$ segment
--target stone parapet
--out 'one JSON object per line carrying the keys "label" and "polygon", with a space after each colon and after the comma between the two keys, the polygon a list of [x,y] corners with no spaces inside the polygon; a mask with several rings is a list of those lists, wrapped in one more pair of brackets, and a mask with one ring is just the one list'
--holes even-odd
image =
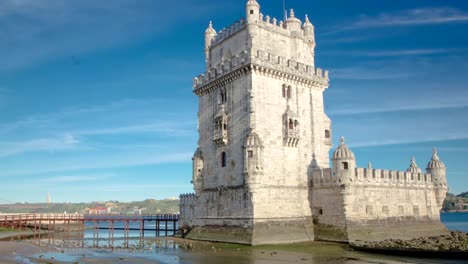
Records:
{"label": "stone parapet", "polygon": [[185,193],[187,194],[182,194],[179,196],[180,200],[179,205],[180,216],[179,221],[179,226],[182,227],[187,226],[191,226],[193,225],[192,221],[194,220],[195,214],[196,195],[193,193]]}
{"label": "stone parapet", "polygon": [[270,75],[277,75],[283,77],[289,77],[298,81],[325,88],[328,87],[329,79],[329,72],[325,70],[308,65],[280,56],[265,52],[261,50],[257,50],[254,56],[250,56],[248,52],[244,51],[226,60],[211,68],[205,73],[198,76],[193,79],[193,86],[194,92],[196,92],[203,87],[221,78],[246,65],[252,64],[252,67],[257,71],[266,73]]}
{"label": "stone parapet", "polygon": [[439,187],[437,183],[433,179],[432,175],[428,173],[413,173],[401,171],[361,168],[356,168],[351,176],[345,176],[338,173],[333,173],[332,170],[327,168],[328,169],[314,170],[313,173],[313,187],[323,187],[346,184],[347,185],[367,185],[374,186],[378,185],[383,186],[394,186],[428,188]]}
{"label": "stone parapet", "polygon": [[211,43],[211,47],[213,47],[219,44],[231,36],[240,31],[244,28],[246,24],[244,19],[240,19],[228,27],[227,28],[223,28],[222,30],[218,32],[217,36],[213,39]]}

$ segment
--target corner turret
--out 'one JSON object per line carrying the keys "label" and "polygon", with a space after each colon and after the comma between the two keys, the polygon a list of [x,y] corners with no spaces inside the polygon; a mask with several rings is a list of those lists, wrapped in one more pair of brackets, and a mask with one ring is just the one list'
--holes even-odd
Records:
{"label": "corner turret", "polygon": [[344,137],[340,137],[340,144],[333,154],[332,162],[333,164],[333,171],[336,176],[343,180],[345,178],[350,178],[354,173],[356,166],[356,162],[354,154],[350,149],[346,146]]}
{"label": "corner turret", "polygon": [[259,21],[260,15],[260,6],[256,0],[249,0],[246,5],[246,20],[248,24],[252,23],[256,23]]}
{"label": "corner turret", "polygon": [[407,168],[407,172],[414,173],[422,173],[422,171],[418,166],[416,163],[415,157],[413,156],[411,160],[411,163],[408,169]]}
{"label": "corner turret", "polygon": [[439,159],[437,149],[434,147],[431,161],[427,165],[426,171],[432,175],[432,180],[435,187],[435,193],[437,205],[441,208],[445,199],[448,188],[447,189],[446,173],[446,169],[444,163]]}
{"label": "corner turret", "polygon": [[290,30],[292,32],[301,32],[302,22],[298,19],[295,16],[294,10],[292,9],[291,8],[289,17],[286,21],[286,28]]}
{"label": "corner turret", "polygon": [[203,175],[204,164],[203,155],[199,147],[195,152],[192,159],[193,163],[193,169],[192,184],[193,182],[194,189],[197,194],[204,188]]}
{"label": "corner turret", "polygon": [[431,160],[428,164],[426,169],[427,173],[430,173],[433,177],[433,181],[439,185],[440,184],[446,184],[446,169],[444,164],[440,159],[438,156],[438,152],[436,148],[434,148],[433,151],[432,159]]}
{"label": "corner turret", "polygon": [[305,21],[303,25],[304,35],[307,41],[315,47],[315,40],[314,27],[312,23],[309,20],[308,16],[306,14],[305,19]]}
{"label": "corner turret", "polygon": [[205,32],[205,58],[207,70],[210,66],[209,65],[210,53],[209,51],[213,40],[217,35],[216,31],[215,30],[212,25],[212,22],[210,21],[209,25]]}

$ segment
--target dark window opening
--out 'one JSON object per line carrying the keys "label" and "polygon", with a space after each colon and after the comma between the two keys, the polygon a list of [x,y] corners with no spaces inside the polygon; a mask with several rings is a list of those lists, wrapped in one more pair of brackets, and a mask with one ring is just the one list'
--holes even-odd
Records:
{"label": "dark window opening", "polygon": [[342,162],[343,168],[344,170],[348,170],[349,168],[348,162]]}
{"label": "dark window opening", "polygon": [[288,124],[289,129],[293,129],[294,128],[294,124],[292,119],[289,120],[289,126]]}
{"label": "dark window opening", "polygon": [[250,150],[248,152],[248,157],[251,158],[253,157],[253,152],[254,151]]}
{"label": "dark window opening", "polygon": [[325,130],[325,138],[327,139],[331,138],[330,131],[331,130]]}
{"label": "dark window opening", "polygon": [[296,119],[294,122],[294,127],[297,128],[298,126],[298,122]]}
{"label": "dark window opening", "polygon": [[319,211],[319,215],[323,215],[323,210],[321,208]]}
{"label": "dark window opening", "polygon": [[221,154],[221,167],[226,167],[226,154],[227,153],[223,152]]}
{"label": "dark window opening", "polygon": [[288,86],[287,93],[287,98],[291,98],[291,86]]}
{"label": "dark window opening", "polygon": [[254,14],[254,10],[250,10],[250,14],[253,15]]}
{"label": "dark window opening", "polygon": [[221,103],[225,103],[227,100],[227,92],[222,90],[221,89],[220,96]]}
{"label": "dark window opening", "polygon": [[223,129],[226,130],[227,130],[227,124],[225,122],[223,125]]}
{"label": "dark window opening", "polygon": [[286,96],[286,87],[284,84],[282,87],[282,97],[285,98]]}

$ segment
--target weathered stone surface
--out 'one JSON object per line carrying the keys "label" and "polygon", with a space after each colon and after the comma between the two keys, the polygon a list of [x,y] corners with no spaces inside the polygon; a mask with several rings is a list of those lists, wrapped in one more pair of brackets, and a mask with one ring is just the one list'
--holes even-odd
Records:
{"label": "weathered stone surface", "polygon": [[[194,93],[199,97],[198,128],[199,136],[198,147],[193,157],[193,181],[195,193],[181,195],[181,226],[192,230],[187,237],[199,239],[251,244],[286,243],[316,239],[337,241],[380,240],[391,237],[411,238],[425,234],[440,234],[446,231],[439,219],[439,212],[447,190],[445,167],[435,152],[424,174],[413,159],[407,172],[356,167],[356,158],[343,139],[333,155],[331,165],[329,154],[332,144],[331,121],[324,112],[323,94],[329,83],[328,72],[314,66],[315,48],[314,27],[307,18],[304,24],[291,13],[287,21],[278,23],[275,19],[260,14],[260,5],[254,0],[249,0],[246,6],[246,18],[216,33],[211,22],[205,34],[206,72],[194,79]],[[383,224],[389,226],[390,232],[381,232]]]}

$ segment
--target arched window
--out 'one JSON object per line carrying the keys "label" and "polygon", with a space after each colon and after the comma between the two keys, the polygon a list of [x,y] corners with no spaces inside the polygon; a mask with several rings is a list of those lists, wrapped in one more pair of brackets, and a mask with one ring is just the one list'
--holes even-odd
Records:
{"label": "arched window", "polygon": [[325,138],[328,139],[331,137],[330,132],[330,130],[325,130]]}
{"label": "arched window", "polygon": [[285,98],[287,94],[286,89],[287,89],[285,84],[283,84],[282,89],[282,97]]}
{"label": "arched window", "polygon": [[288,86],[287,93],[287,98],[291,98],[291,90],[292,90],[291,86]]}
{"label": "arched window", "polygon": [[297,120],[295,120],[294,123],[294,127],[297,128],[299,124]]}
{"label": "arched window", "polygon": [[288,125],[289,129],[294,129],[294,124],[292,119],[289,119],[289,124]]}
{"label": "arched window", "polygon": [[221,167],[226,167],[226,154],[227,153],[223,152],[221,154]]}

